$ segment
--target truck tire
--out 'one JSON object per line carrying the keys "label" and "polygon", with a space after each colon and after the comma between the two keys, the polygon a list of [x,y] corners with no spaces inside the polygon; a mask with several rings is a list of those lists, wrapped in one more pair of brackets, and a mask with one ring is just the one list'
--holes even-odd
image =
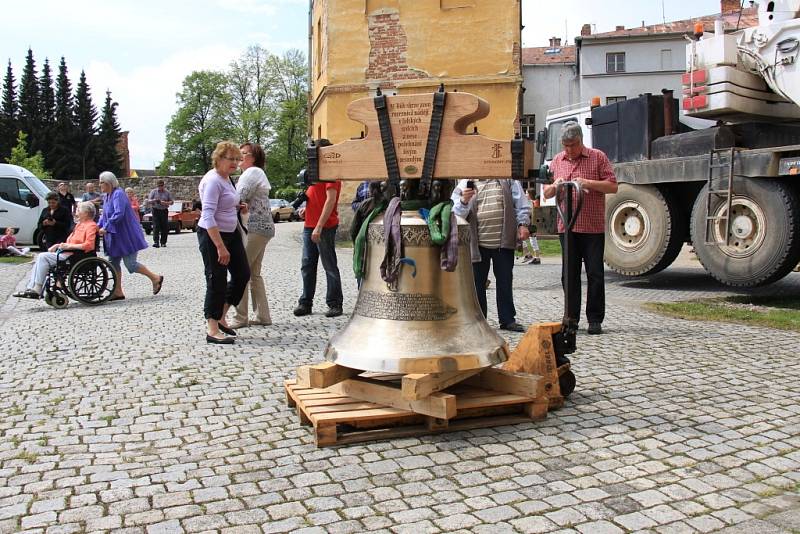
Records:
{"label": "truck tire", "polygon": [[606,233],[604,255],[605,263],[614,271],[626,276],[642,276],[654,274],[668,267],[675,259],[680,251],[687,232],[688,221],[683,211],[670,197],[653,185],[640,185],[620,184],[617,194],[607,196],[606,202]]}
{"label": "truck tire", "polygon": [[[712,232],[708,239],[717,243],[705,244],[705,235],[708,185],[704,186],[694,204],[691,223],[691,235],[696,253],[702,265],[714,278],[727,285],[738,287],[754,287],[768,284],[778,280],[790,272],[800,258],[800,203],[796,195],[787,183],[775,179],[735,177],[733,185],[731,232],[730,245],[724,244],[725,220],[713,221]],[[718,216],[727,212],[726,197],[715,195],[711,200],[711,216]]]}

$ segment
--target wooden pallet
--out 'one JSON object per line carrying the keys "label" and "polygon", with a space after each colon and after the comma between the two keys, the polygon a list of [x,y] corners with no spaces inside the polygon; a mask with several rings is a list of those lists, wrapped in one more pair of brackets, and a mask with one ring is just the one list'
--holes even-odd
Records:
{"label": "wooden pallet", "polygon": [[[327,388],[312,387],[304,378],[305,370],[298,371],[299,380],[286,380],[285,385],[288,406],[296,407],[300,423],[313,426],[316,446],[320,447],[383,439],[406,437],[496,426],[545,419],[548,407],[548,399],[539,388],[529,396],[486,389],[480,385],[493,384],[506,377],[512,384],[511,389],[519,389],[519,382],[526,381],[530,384],[538,384],[538,377],[516,375],[503,371],[492,369],[419,400],[405,400],[409,403],[407,408],[394,407],[349,395],[348,390],[362,397],[374,394],[376,387],[396,388],[400,396],[402,375],[385,375],[370,373],[366,376],[347,378]],[[451,417],[443,418],[419,412],[420,408],[437,414],[439,409],[446,410]],[[397,403],[399,398],[383,396],[387,401]],[[450,414],[452,404],[455,413]]]}

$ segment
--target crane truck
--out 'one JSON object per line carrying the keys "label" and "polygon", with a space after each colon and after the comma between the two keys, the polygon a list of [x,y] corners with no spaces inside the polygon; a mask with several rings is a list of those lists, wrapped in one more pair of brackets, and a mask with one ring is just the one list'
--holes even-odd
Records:
{"label": "crane truck", "polygon": [[[605,262],[611,269],[625,276],[647,276],[665,269],[674,261],[686,241],[692,244],[702,266],[715,278],[728,286],[751,287],[773,283],[788,274],[800,261],[800,52],[800,0],[776,0],[759,4],[757,26],[726,34],[719,21],[713,35],[704,35],[700,24],[687,45],[687,69],[682,80],[681,111],[670,90],[660,95],[649,94],[604,106],[577,105],[549,112],[545,130],[537,136],[544,163],[560,150],[560,128],[569,120],[578,120],[584,130],[585,144],[605,151],[613,163],[620,186],[617,194],[607,196]],[[712,127],[694,130],[680,122],[680,114],[716,121]]]}

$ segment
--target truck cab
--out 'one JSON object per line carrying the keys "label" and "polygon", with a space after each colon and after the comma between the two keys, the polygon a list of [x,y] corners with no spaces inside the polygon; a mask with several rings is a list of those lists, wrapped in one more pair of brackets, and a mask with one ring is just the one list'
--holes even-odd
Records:
{"label": "truck cab", "polygon": [[0,164],[0,233],[5,232],[6,228],[11,227],[15,229],[17,242],[21,244],[38,244],[37,222],[41,211],[39,207],[45,204],[45,197],[50,191],[44,183],[25,168],[16,165]]}

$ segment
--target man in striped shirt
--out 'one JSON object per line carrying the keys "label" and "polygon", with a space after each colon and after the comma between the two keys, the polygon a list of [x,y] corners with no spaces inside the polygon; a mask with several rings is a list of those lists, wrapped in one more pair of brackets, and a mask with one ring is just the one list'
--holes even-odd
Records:
{"label": "man in striped shirt", "polygon": [[[605,194],[615,194],[618,188],[614,171],[607,157],[601,150],[584,147],[581,126],[576,122],[567,122],[562,129],[561,141],[564,150],[553,159],[550,169],[555,179],[553,184],[545,186],[543,193],[545,198],[554,197],[558,182],[571,181],[578,183],[584,191],[582,205],[572,230],[572,238],[569,244],[569,272],[565,274],[567,258],[562,257],[562,285],[566,288],[567,283],[576,290],[568,292],[566,315],[577,324],[580,318],[581,296],[581,261],[585,265],[588,289],[587,293],[586,314],[589,325],[588,334],[601,334],[605,311],[604,272],[603,261],[605,221]],[[558,230],[563,250],[565,237],[563,220],[558,220]]]}
{"label": "man in striped shirt", "polygon": [[521,332],[526,329],[517,322],[512,290],[514,258],[517,240],[528,239],[531,209],[521,185],[516,180],[487,180],[481,181],[461,180],[453,192],[454,213],[469,222],[471,235],[470,246],[476,290],[482,313],[487,316],[486,284],[490,267],[493,267],[497,286],[496,297],[500,329]]}

